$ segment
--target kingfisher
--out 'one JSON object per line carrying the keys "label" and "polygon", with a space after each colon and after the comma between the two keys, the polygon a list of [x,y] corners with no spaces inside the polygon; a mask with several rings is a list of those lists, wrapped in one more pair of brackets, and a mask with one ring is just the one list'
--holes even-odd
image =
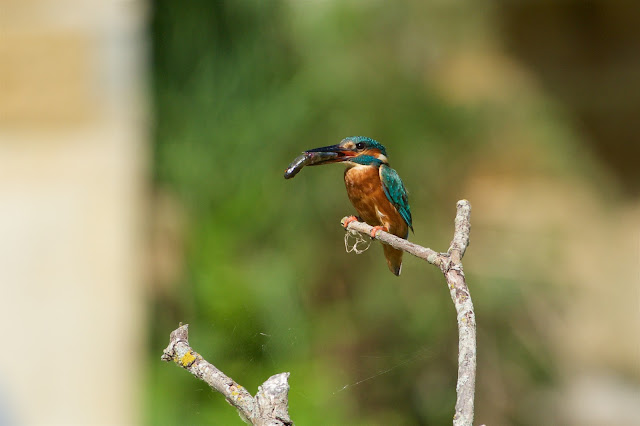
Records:
{"label": "kingfisher", "polygon": [[[291,169],[287,171],[292,177],[303,165],[319,165],[340,162],[347,164],[344,179],[348,197],[358,213],[359,217],[349,216],[344,223],[345,229],[351,221],[362,220],[374,227],[371,233],[372,239],[380,229],[404,239],[408,238],[409,229],[413,230],[411,213],[406,189],[399,175],[389,164],[385,146],[373,139],[362,136],[346,137],[338,144],[304,151],[304,164],[299,161],[299,168],[291,173]],[[398,277],[401,272],[403,251],[395,249],[389,245],[383,244],[383,250],[390,271]]]}

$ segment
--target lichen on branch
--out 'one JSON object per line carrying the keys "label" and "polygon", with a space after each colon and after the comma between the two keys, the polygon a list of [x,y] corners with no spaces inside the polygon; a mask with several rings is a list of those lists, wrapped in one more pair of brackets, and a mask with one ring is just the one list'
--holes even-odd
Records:
{"label": "lichen on branch", "polygon": [[188,324],[181,325],[170,334],[170,341],[161,358],[163,361],[174,362],[208,384],[213,389],[222,394],[229,403],[237,409],[240,416],[247,423],[258,426],[289,426],[293,425],[288,413],[288,396],[289,386],[288,381],[289,373],[281,373],[271,377],[261,385],[254,398],[247,390],[206,360],[191,348],[188,341]]}
{"label": "lichen on branch", "polygon": [[[462,259],[469,244],[471,206],[467,200],[460,200],[457,204],[453,239],[447,252],[437,252],[383,231],[378,231],[373,238],[420,258],[438,267],[444,275],[457,315],[459,341],[457,395],[453,426],[473,426],[476,371],[476,323],[473,305],[463,270]],[[254,398],[247,390],[206,360],[189,346],[188,337],[188,325],[181,325],[171,333],[170,342],[162,356],[162,360],[175,363],[207,383],[212,388],[222,394],[231,405],[235,407],[243,420],[253,425],[264,426],[293,426],[288,411],[289,373],[282,373],[272,376],[262,384]],[[347,224],[346,229],[350,232],[354,232],[369,235],[374,227],[362,222],[354,221]]]}

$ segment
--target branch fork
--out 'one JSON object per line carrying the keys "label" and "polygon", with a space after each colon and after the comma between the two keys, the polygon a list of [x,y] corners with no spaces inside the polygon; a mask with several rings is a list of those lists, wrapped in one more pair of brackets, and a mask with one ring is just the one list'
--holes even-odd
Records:
{"label": "branch fork", "polygon": [[188,324],[181,325],[171,333],[169,344],[163,353],[161,360],[168,362],[174,362],[208,384],[213,389],[219,392],[224,396],[228,403],[236,408],[241,418],[247,423],[259,426],[294,426],[288,414],[288,396],[289,386],[288,381],[289,373],[282,373],[272,376],[259,387],[255,398],[243,387],[207,361],[190,347],[188,340]]}
{"label": "branch fork", "polygon": [[[453,426],[472,426],[474,414],[474,402],[476,371],[476,323],[474,309],[461,262],[469,243],[471,205],[466,199],[457,202],[454,236],[447,252],[443,253],[413,243],[378,229],[372,238],[420,258],[438,267],[444,275],[456,310],[459,337],[458,376],[456,388],[457,396]],[[188,325],[181,325],[170,334],[170,342],[160,359],[174,362],[208,384],[213,389],[221,393],[231,405],[235,407],[243,420],[253,425],[264,426],[293,426],[288,410],[289,373],[276,374],[263,383],[254,397],[243,387],[207,361],[189,346],[188,337]],[[349,231],[371,236],[373,227],[363,222],[348,220],[344,217],[341,224]]]}
{"label": "branch fork", "polygon": [[[413,243],[382,230],[377,231],[372,238],[399,249],[424,260],[438,267],[444,275],[457,313],[457,318],[459,338],[457,396],[453,426],[472,426],[474,414],[474,403],[476,368],[476,323],[474,310],[469,290],[467,286],[463,270],[462,259],[469,244],[471,206],[467,200],[460,200],[457,204],[453,238],[447,253],[442,253]],[[366,223],[355,221],[347,221],[348,217],[344,217],[341,222],[345,229],[369,235],[374,228]]]}

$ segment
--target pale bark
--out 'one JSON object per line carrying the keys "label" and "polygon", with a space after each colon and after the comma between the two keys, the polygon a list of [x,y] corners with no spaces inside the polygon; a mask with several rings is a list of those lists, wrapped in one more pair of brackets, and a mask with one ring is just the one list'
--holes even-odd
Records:
{"label": "pale bark", "polygon": [[272,376],[260,386],[255,398],[244,388],[207,361],[189,346],[188,337],[188,325],[184,324],[170,334],[170,342],[160,359],[168,362],[173,361],[177,364],[208,384],[211,388],[221,393],[231,405],[237,409],[240,416],[245,422],[259,426],[289,426],[293,425],[288,413],[288,396],[289,386],[288,381],[289,373],[282,373]]}
{"label": "pale bark", "polygon": [[[474,403],[476,368],[476,323],[474,310],[469,290],[467,286],[461,260],[469,244],[471,204],[466,200],[460,200],[457,204],[457,212],[455,220],[454,234],[450,247],[446,253],[439,253],[431,249],[423,247],[383,231],[377,231],[374,238],[426,261],[438,267],[444,274],[457,314],[457,320],[459,336],[458,375],[456,390],[457,396],[453,426],[472,426],[474,414]],[[369,235],[374,228],[366,223],[354,221],[347,225],[347,230]],[[343,225],[347,218],[342,219]]]}
{"label": "pale bark", "polygon": [[[447,252],[440,253],[413,243],[383,231],[377,231],[374,238],[384,243],[407,252],[436,266],[443,272],[456,310],[459,336],[458,375],[456,390],[457,396],[453,421],[453,426],[473,426],[476,367],[476,320],[470,293],[466,283],[461,260],[469,244],[470,224],[470,204],[466,199],[457,202],[454,236]],[[207,361],[190,347],[188,341],[188,325],[182,325],[171,333],[170,342],[162,356],[163,361],[173,361],[207,383],[210,387],[224,395],[227,401],[236,408],[243,419],[250,424],[262,426],[286,426],[293,425],[288,413],[288,373],[281,373],[273,376],[260,386],[255,398],[244,388]],[[346,228],[350,232],[357,232],[369,235],[374,227],[362,222],[355,221],[349,223]]]}

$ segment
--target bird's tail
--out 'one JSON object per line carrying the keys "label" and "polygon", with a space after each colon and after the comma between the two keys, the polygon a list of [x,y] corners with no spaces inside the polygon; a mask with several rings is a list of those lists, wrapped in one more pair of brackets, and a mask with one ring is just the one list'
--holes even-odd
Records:
{"label": "bird's tail", "polygon": [[385,257],[387,261],[388,266],[390,270],[394,275],[399,276],[401,272],[402,266],[402,260],[403,252],[402,250],[398,250],[388,245],[383,244],[383,249]]}

